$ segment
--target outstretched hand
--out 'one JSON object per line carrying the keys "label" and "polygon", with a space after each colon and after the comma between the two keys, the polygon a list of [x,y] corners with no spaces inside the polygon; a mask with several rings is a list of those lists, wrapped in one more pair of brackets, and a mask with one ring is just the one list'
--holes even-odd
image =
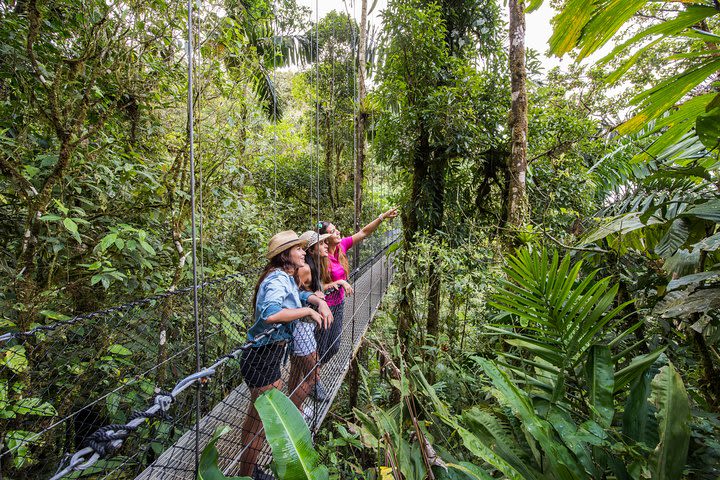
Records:
{"label": "outstretched hand", "polygon": [[399,214],[398,209],[397,207],[393,207],[387,211],[380,216],[384,219],[391,219],[396,218]]}

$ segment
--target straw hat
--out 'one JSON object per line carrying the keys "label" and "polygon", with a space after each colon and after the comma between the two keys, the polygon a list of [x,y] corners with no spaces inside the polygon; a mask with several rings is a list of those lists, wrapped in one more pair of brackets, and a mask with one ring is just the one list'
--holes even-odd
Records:
{"label": "straw hat", "polygon": [[316,231],[309,230],[301,234],[300,239],[304,240],[308,243],[306,248],[309,248],[321,241],[323,241],[327,238],[331,236],[330,234],[323,234],[319,235]]}
{"label": "straw hat", "polygon": [[308,241],[300,238],[294,231],[289,230],[287,231],[283,231],[278,233],[271,238],[268,244],[268,252],[266,256],[269,259],[297,245],[302,245],[304,249]]}

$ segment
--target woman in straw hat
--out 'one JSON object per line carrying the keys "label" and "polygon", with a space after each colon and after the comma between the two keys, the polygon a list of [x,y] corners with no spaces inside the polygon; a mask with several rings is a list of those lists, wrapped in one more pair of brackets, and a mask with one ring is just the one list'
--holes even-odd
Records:
{"label": "woman in straw hat", "polygon": [[[291,366],[288,390],[293,393],[292,398],[299,409],[308,395],[312,395],[318,401],[325,401],[325,395],[318,395],[314,388],[319,377],[317,366],[317,345],[315,337],[315,324],[307,321],[301,321],[296,324],[293,334],[293,354],[291,358]],[[327,268],[328,247],[326,243],[329,234],[320,235],[313,231],[306,231],[299,237],[307,242],[305,253],[305,265],[297,270],[295,277],[296,283],[301,290],[313,292],[319,297],[324,298],[323,289],[318,270]]]}
{"label": "woman in straw hat", "polygon": [[[261,393],[270,389],[281,387],[281,368],[285,355],[286,344],[293,338],[293,328],[295,320],[308,317],[320,327],[327,328],[333,322],[333,317],[325,301],[312,292],[299,291],[293,277],[297,269],[305,265],[305,247],[307,242],[292,231],[283,231],[272,237],[269,243],[267,256],[269,260],[256,285],[253,299],[255,323],[248,331],[248,340],[255,343],[242,353],[241,370],[251,394],[249,410],[243,426],[242,443],[245,447],[241,460],[241,475],[251,475],[264,436],[260,431],[262,424],[253,403]],[[269,335],[261,335],[277,324],[281,325]],[[317,311],[303,305],[316,305]]]}

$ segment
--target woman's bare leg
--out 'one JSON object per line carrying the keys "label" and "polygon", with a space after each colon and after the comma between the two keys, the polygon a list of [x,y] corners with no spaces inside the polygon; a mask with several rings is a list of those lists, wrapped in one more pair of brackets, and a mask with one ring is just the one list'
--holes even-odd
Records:
{"label": "woman's bare leg", "polygon": [[257,388],[250,388],[251,395],[248,412],[242,428],[241,443],[245,447],[240,459],[240,476],[252,476],[257,457],[260,450],[265,439],[264,431],[262,431],[262,422],[254,405],[255,401],[260,394],[273,388],[281,389],[282,385],[282,381],[278,380],[272,384]]}
{"label": "woman's bare leg", "polygon": [[319,377],[318,370],[317,351],[302,357],[291,356],[291,368],[288,391],[291,399],[299,410],[302,404],[309,395],[316,383]]}

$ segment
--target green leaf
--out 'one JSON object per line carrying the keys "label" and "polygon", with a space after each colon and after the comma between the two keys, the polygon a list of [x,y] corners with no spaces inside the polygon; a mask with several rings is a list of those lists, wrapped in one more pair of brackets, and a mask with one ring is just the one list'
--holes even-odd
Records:
{"label": "green leaf", "polygon": [[116,242],[118,235],[115,233],[111,233],[102,238],[102,239],[99,244],[100,250],[104,252],[106,250],[112,245]]}
{"label": "green leaf", "polygon": [[472,434],[476,435],[481,442],[488,446],[514,469],[526,480],[541,478],[542,474],[533,469],[521,448],[517,447],[517,441],[507,425],[503,423],[493,414],[478,407],[473,407],[462,414],[463,423]]}
{"label": "green leaf", "polygon": [[[632,160],[633,163],[646,162],[660,158],[669,158],[674,155],[678,145],[685,136],[686,140],[693,139],[694,144],[694,137],[688,133],[695,127],[697,117],[705,112],[707,105],[714,99],[714,94],[705,94],[692,98],[656,121],[653,128],[648,132],[647,136],[657,137],[649,147],[636,155]],[[662,170],[656,173],[661,174]]]}
{"label": "green leaf", "polygon": [[696,131],[701,141],[709,151],[716,150],[720,144],[720,107],[717,107],[710,110],[709,112],[697,117],[696,122]]}
{"label": "green leaf", "polygon": [[139,240],[139,242],[142,248],[149,254],[155,256],[156,252],[151,245],[144,240]]}
{"label": "green leaf", "polygon": [[15,413],[8,409],[9,404],[8,387],[8,379],[0,379],[0,418],[11,418],[15,416]]}
{"label": "green leaf", "polygon": [[594,243],[612,234],[624,235],[638,229],[654,224],[663,223],[663,220],[655,217],[650,217],[645,223],[641,219],[641,213],[637,212],[619,216],[611,219],[586,235],[582,240],[582,244]]}
{"label": "green leaf", "polygon": [[655,409],[648,401],[651,391],[650,385],[651,381],[658,369],[654,365],[646,367],[646,370],[639,376],[633,380],[628,397],[625,403],[622,426],[624,434],[638,442],[644,443],[649,446],[655,445],[659,442],[657,431],[657,421],[655,417]]}
{"label": "green leaf", "polygon": [[53,214],[47,214],[40,217],[40,220],[52,222],[61,220],[63,217]]}
{"label": "green leaf", "polygon": [[119,408],[121,397],[117,392],[113,392],[108,395],[106,401],[107,409],[111,416],[114,416],[117,412]]}
{"label": "green leaf", "polygon": [[4,439],[5,444],[8,450],[12,451],[14,466],[19,469],[23,467],[30,459],[30,446],[39,440],[39,436],[33,432],[21,430],[11,430],[6,433]]}
{"label": "green leaf", "polygon": [[629,383],[638,377],[651,365],[655,362],[660,355],[668,347],[664,347],[655,351],[634,357],[626,367],[615,373],[614,380],[614,393],[618,392]]}
{"label": "green leaf", "polygon": [[448,462],[447,467],[458,471],[463,473],[472,480],[493,480],[493,477],[484,470],[479,467],[467,462],[460,462],[459,464],[449,463]]}
{"label": "green leaf", "polygon": [[132,351],[127,348],[123,346],[118,344],[113,344],[115,345],[111,345],[108,349],[109,353],[117,355],[126,356],[132,355]]}
{"label": "green leaf", "polygon": [[664,318],[684,317],[694,313],[703,313],[720,308],[720,288],[707,288],[694,291],[687,290],[670,292],[661,303],[658,303],[653,311],[653,315],[660,315]]}
{"label": "green leaf", "polygon": [[486,445],[476,436],[461,426],[456,424],[456,429],[463,441],[464,446],[473,454],[501,472],[510,480],[524,480],[524,477],[499,455]]}
{"label": "green leaf", "polygon": [[329,476],[327,468],[319,463],[319,456],[313,447],[309,429],[295,405],[281,392],[276,389],[272,389],[259,396],[254,404],[262,420],[265,430],[267,439],[272,449],[274,471],[279,478],[289,479],[327,480]]}
{"label": "green leaf", "polygon": [[19,374],[27,370],[29,366],[24,346],[20,345],[14,345],[3,352],[2,357],[3,362],[14,374]]}
{"label": "green leaf", "polygon": [[219,455],[216,447],[216,443],[221,436],[232,429],[227,425],[217,427],[210,441],[202,451],[199,462],[197,480],[253,480],[249,477],[226,477],[218,467],[218,461]]}
{"label": "green leaf", "polygon": [[687,241],[690,232],[687,220],[681,218],[677,218],[671,223],[670,227],[655,248],[655,253],[660,256],[664,257],[668,257],[672,255]]}
{"label": "green leaf", "polygon": [[690,437],[689,423],[691,418],[690,413],[689,400],[680,376],[675,370],[671,363],[662,368],[652,381],[650,401],[655,407],[657,411],[659,442],[650,457],[650,463],[653,480],[673,480],[681,478],[686,462]]}
{"label": "green leaf", "polygon": [[78,231],[78,227],[74,220],[70,218],[64,218],[63,223],[64,227],[69,231],[79,244],[81,241]]}
{"label": "green leaf", "polygon": [[580,61],[590,55],[610,40],[625,22],[626,22],[642,8],[647,2],[647,0],[611,0],[602,3],[602,7],[597,8],[590,19],[584,27],[579,43],[582,48],[578,55],[577,61]]}
{"label": "green leaf", "polygon": [[78,232],[78,227],[74,220],[70,218],[67,218],[63,219],[63,224],[68,231],[73,234],[77,234]]}
{"label": "green leaf", "polygon": [[708,271],[704,272],[688,275],[675,279],[671,280],[668,284],[667,288],[667,292],[689,285],[698,284],[701,282],[720,277],[720,271]]}
{"label": "green leaf", "polygon": [[537,414],[528,395],[522,391],[492,362],[479,357],[476,359],[492,382],[497,391],[496,397],[501,404],[510,408],[515,416],[519,418],[524,428],[537,442],[544,451],[554,475],[561,479],[573,479],[585,476],[584,468],[580,466],[574,457],[567,448],[553,438],[551,425]]}
{"label": "green leaf", "polygon": [[38,313],[46,318],[50,319],[51,320],[59,320],[61,321],[70,319],[72,317],[50,310],[43,310]]}
{"label": "green leaf", "polygon": [[557,16],[553,18],[553,32],[549,41],[551,52],[557,56],[561,56],[571,51],[577,44],[581,37],[584,27],[590,20],[594,12],[594,8],[588,4],[587,0],[568,0]]}
{"label": "green leaf", "polygon": [[594,478],[598,478],[590,451],[590,445],[585,441],[585,437],[593,438],[591,435],[579,429],[572,419],[569,414],[553,407],[547,417],[547,419],[558,434],[564,444],[572,451],[575,456],[582,464],[589,477]]}
{"label": "green leaf", "polygon": [[57,415],[57,412],[51,404],[44,402],[39,398],[34,397],[22,399],[13,406],[13,410],[20,415],[25,415],[27,414],[41,416],[53,416]]}
{"label": "green leaf", "polygon": [[525,13],[530,13],[536,10],[542,6],[543,2],[543,0],[529,0],[529,1],[526,8],[525,9]]}
{"label": "green leaf", "polygon": [[588,398],[592,411],[592,418],[605,429],[609,428],[612,423],[615,411],[613,398],[614,384],[614,376],[610,348],[603,345],[594,345],[589,349],[587,360],[585,366],[585,371],[588,387]]}
{"label": "green leaf", "polygon": [[640,110],[634,117],[624,123],[617,129],[620,134],[626,134],[636,132],[649,121],[657,117],[672,107],[688,93],[720,68],[720,59],[714,58],[705,62],[680,74],[668,78],[656,86],[635,97],[632,102],[639,105]]}
{"label": "green leaf", "polygon": [[56,199],[53,200],[56,206],[61,212],[63,215],[67,215],[69,213],[69,209],[66,207],[65,207],[63,203]]}
{"label": "green leaf", "polygon": [[700,251],[702,250],[710,252],[711,251],[716,251],[720,246],[720,232],[706,238],[699,242],[693,245],[693,251]]}
{"label": "green leaf", "polygon": [[720,199],[712,199],[704,203],[696,205],[688,209],[679,215],[683,216],[692,216],[718,223],[720,223]]}
{"label": "green leaf", "polygon": [[[685,10],[681,10],[675,18],[663,21],[641,31],[628,40],[615,47],[610,54],[606,55],[599,63],[606,63],[633,44],[649,36],[657,35],[664,36],[676,33],[697,24],[704,19],[717,13],[715,9],[708,6],[688,5]],[[642,47],[638,52],[643,52],[647,47]]]}

